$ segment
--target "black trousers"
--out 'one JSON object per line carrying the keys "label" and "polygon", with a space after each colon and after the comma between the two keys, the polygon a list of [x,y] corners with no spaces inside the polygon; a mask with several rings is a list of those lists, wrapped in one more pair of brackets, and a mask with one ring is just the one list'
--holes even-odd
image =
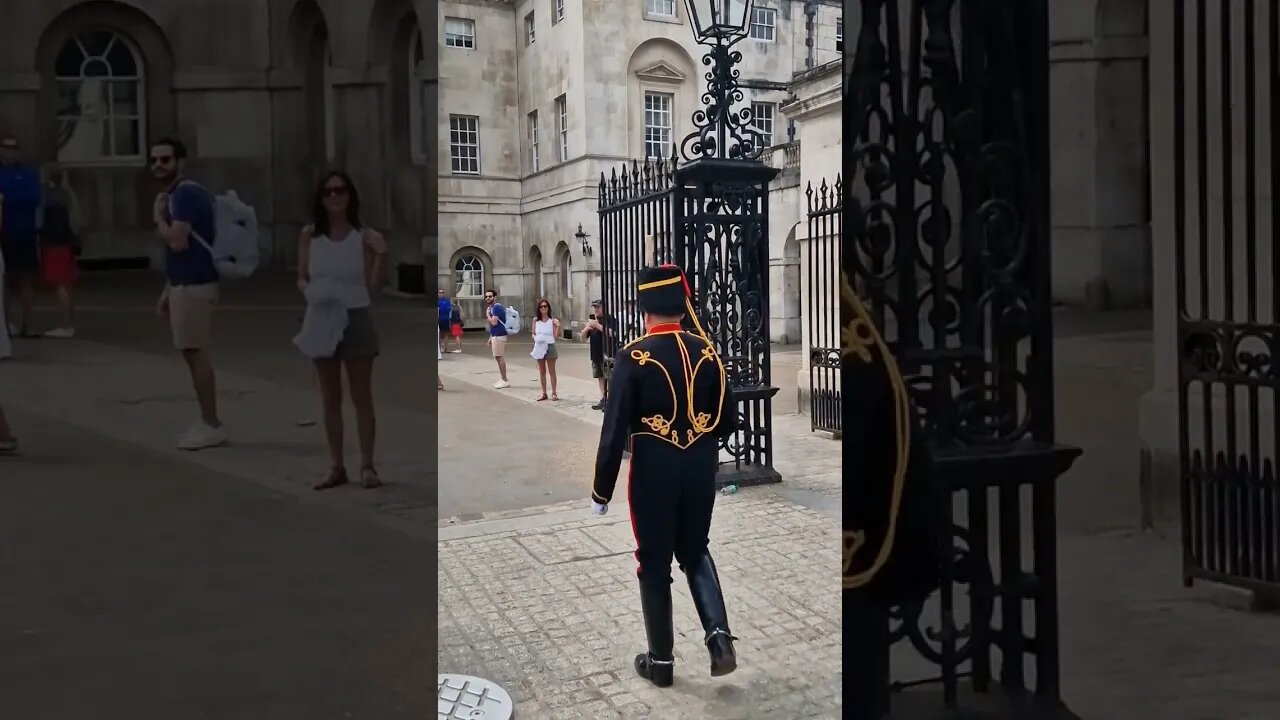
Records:
{"label": "black trousers", "polygon": [[705,438],[692,448],[682,452],[655,438],[638,438],[633,442],[628,489],[631,517],[637,548],[638,576],[643,586],[668,588],[672,581],[671,564],[674,557],[683,569],[694,566],[707,551],[708,537],[716,494],[717,447],[714,438]]}

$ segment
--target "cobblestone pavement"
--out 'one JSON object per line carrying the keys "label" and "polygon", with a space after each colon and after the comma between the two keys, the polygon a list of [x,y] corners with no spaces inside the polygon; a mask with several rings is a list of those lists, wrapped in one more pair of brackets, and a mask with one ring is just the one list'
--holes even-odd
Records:
{"label": "cobblestone pavement", "polygon": [[[630,662],[645,644],[624,486],[604,519],[590,516],[587,500],[590,474],[580,476],[580,500],[487,515],[484,520],[441,527],[439,549],[439,656],[441,672],[462,672],[493,679],[513,694],[518,717],[554,720],[573,718],[839,718],[841,697],[839,554],[839,446],[810,433],[806,417],[783,414],[776,417],[777,466],[787,484],[746,489],[718,500],[710,536],[740,654],[739,671],[715,681],[709,676],[702,632],[682,575],[674,569],[677,684],[663,691],[636,677]],[[448,354],[440,367],[447,384],[463,383],[533,405],[538,394],[536,372],[518,360],[509,365],[510,390],[486,390],[497,374],[491,357]],[[589,408],[597,396],[594,380],[561,375],[559,404],[535,403],[598,432],[602,414]]]}
{"label": "cobblestone pavement", "polygon": [[[680,628],[676,688],[661,691],[634,677],[629,662],[644,643],[625,506],[612,506],[606,519],[589,518],[582,501],[485,514],[481,520],[440,528],[440,668],[485,676],[504,684],[516,700],[519,718],[838,718],[840,675],[837,560],[841,491],[838,446],[811,433],[804,415],[775,415],[776,462],[785,482],[720,497],[712,537],[744,663],[739,673],[714,683],[706,674],[697,623],[679,574],[674,585]],[[1217,591],[1181,587],[1176,542],[1150,534],[1091,529],[1123,522],[1129,511],[1096,507],[1116,492],[1115,483],[1080,475],[1063,482],[1074,514],[1059,540],[1063,691],[1068,706],[1086,720],[1260,720],[1280,716],[1280,618],[1223,608]],[[1105,446],[1128,442],[1123,417],[1088,428],[1088,403],[1120,404],[1138,383],[1150,353],[1139,334],[1112,334],[1091,339],[1082,334],[1062,343],[1060,369],[1079,384],[1063,383],[1071,404],[1060,426],[1114,463],[1124,450]],[[447,355],[440,368],[449,383],[461,382],[482,393],[502,392],[516,401],[534,403],[537,375],[521,361],[511,363],[511,390],[490,390],[497,373],[490,357]],[[590,380],[561,376],[562,401],[549,411],[598,427],[600,414],[588,408],[596,393]],[[937,673],[901,647],[895,648],[894,669],[903,680]],[[1098,391],[1081,391],[1105,376],[1113,378]],[[1121,371],[1137,375],[1134,383],[1117,384]]]}

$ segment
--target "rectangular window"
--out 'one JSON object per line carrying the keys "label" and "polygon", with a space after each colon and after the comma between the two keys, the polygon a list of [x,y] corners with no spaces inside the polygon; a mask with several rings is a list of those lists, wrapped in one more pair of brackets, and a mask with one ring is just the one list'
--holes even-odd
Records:
{"label": "rectangular window", "polygon": [[480,148],[478,128],[478,116],[450,115],[450,147],[451,167],[453,174],[470,174],[475,175],[480,173]]}
{"label": "rectangular window", "polygon": [[661,93],[647,92],[645,96],[645,132],[644,141],[646,158],[666,159],[671,153],[672,133],[673,95]]}
{"label": "rectangular window", "polygon": [[772,8],[753,7],[750,29],[750,38],[774,43],[776,23],[777,10]]}
{"label": "rectangular window", "polygon": [[469,49],[475,49],[475,25],[474,20],[465,18],[445,18],[444,26],[445,40],[446,47]]}
{"label": "rectangular window", "polygon": [[535,30],[535,16],[534,11],[525,16],[526,46],[532,45],[535,41],[536,37]]}
{"label": "rectangular window", "polygon": [[559,141],[559,161],[564,162],[568,160],[568,139],[567,116],[567,97],[562,95],[556,100],[557,118],[557,130]]}
{"label": "rectangular window", "polygon": [[528,125],[530,156],[530,167],[532,172],[538,172],[540,168],[539,155],[539,133],[538,114],[536,110],[528,114]]}
{"label": "rectangular window", "polygon": [[775,120],[775,107],[773,103],[753,102],[751,106],[753,117],[752,123],[754,128],[763,135],[763,147],[767,148],[773,146],[773,136]]}
{"label": "rectangular window", "polygon": [[675,17],[675,4],[676,0],[646,0],[646,9],[648,14],[666,17]]}
{"label": "rectangular window", "polygon": [[552,0],[552,24],[554,25],[565,19],[565,0]]}
{"label": "rectangular window", "polygon": [[843,19],[839,18],[836,22],[835,35],[835,48],[837,52],[843,52],[844,36]]}

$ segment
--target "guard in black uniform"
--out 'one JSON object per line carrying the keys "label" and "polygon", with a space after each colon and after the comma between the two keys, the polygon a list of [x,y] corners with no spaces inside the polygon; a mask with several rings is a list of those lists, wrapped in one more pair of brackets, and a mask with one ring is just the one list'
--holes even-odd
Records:
{"label": "guard in black uniform", "polygon": [[[616,356],[597,459],[592,494],[594,510],[603,515],[613,495],[623,452],[629,446],[631,455],[628,493],[636,550],[641,597],[649,650],[635,657],[637,674],[664,688],[673,682],[672,560],[674,555],[685,575],[704,630],[713,677],[736,670],[736,658],[719,580],[708,547],[708,536],[716,493],[715,478],[719,463],[719,441],[736,430],[736,413],[724,367],[693,311],[687,282],[679,267],[666,265],[639,271],[638,298],[647,334],[621,349]],[[699,334],[685,331],[680,323],[688,315]]]}

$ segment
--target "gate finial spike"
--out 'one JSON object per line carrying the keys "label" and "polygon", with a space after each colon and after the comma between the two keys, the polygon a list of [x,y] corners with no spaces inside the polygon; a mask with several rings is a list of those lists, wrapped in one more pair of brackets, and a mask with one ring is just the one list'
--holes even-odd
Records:
{"label": "gate finial spike", "polygon": [[842,197],[843,183],[842,174],[837,172],[834,188],[834,195],[836,203],[840,202],[840,198]]}

